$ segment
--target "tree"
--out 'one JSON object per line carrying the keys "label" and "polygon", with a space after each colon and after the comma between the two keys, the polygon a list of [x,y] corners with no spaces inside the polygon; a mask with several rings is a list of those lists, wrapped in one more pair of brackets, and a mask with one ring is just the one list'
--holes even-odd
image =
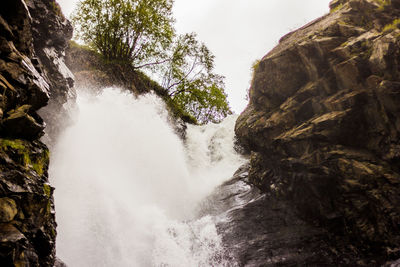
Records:
{"label": "tree", "polygon": [[173,0],[84,0],[79,2],[73,16],[72,20],[76,29],[77,36],[100,53],[106,60],[126,62],[137,68],[150,64],[155,64],[163,61],[164,53],[161,53],[170,46],[174,34],[172,12]]}
{"label": "tree", "polygon": [[224,89],[223,77],[213,73],[214,67],[214,56],[204,44],[198,42],[194,33],[178,36],[174,41],[169,52],[169,60],[161,66],[163,75],[162,84],[172,99],[187,112],[195,117],[199,123],[214,122],[218,122],[231,113]]}
{"label": "tree", "polygon": [[172,102],[185,112],[196,118],[199,123],[218,122],[231,113],[224,90],[223,76],[213,74],[214,64],[214,57],[208,48],[203,44],[198,42],[194,33],[176,36],[173,26],[172,9],[173,0],[82,0],[78,5],[72,19],[76,30],[77,36],[102,55],[108,61],[115,61],[129,64],[135,69],[143,68],[150,69],[155,73]]}
{"label": "tree", "polygon": [[171,96],[178,94],[187,87],[187,83],[199,82],[203,81],[205,82],[210,80],[214,66],[214,57],[207,47],[203,44],[200,44],[196,39],[196,35],[192,32],[191,34],[179,35],[174,41],[170,49],[168,58],[170,59],[162,66],[163,75],[162,86],[168,91]]}
{"label": "tree", "polygon": [[227,96],[224,91],[223,87],[219,87],[214,84],[213,85],[200,89],[195,87],[189,91],[184,91],[179,94],[173,97],[173,101],[183,108],[185,111],[195,117],[198,123],[203,124],[210,122],[218,123],[224,119],[227,115],[232,114],[227,100]]}

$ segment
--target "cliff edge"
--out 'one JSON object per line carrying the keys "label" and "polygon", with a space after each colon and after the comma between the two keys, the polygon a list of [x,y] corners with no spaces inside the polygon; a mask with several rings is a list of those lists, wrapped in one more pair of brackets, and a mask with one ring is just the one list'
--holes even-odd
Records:
{"label": "cliff edge", "polygon": [[[250,90],[250,103],[237,121],[235,130],[241,144],[251,151],[249,181],[266,194],[265,209],[269,210],[279,200],[283,201],[292,221],[298,218],[305,221],[309,230],[322,229],[325,234],[314,239],[314,243],[324,238],[329,244],[323,252],[311,253],[308,258],[320,258],[308,261],[306,256],[301,258],[303,263],[355,265],[380,264],[391,259],[400,258],[400,57],[400,1],[360,0],[335,0],[330,3],[330,13],[283,37],[277,46],[259,62]],[[297,252],[291,251],[285,258],[281,257],[279,263],[286,264],[301,254],[301,248]]]}
{"label": "cliff edge", "polygon": [[53,196],[54,189],[48,181],[49,150],[39,139],[44,135],[45,121],[37,114],[38,110],[46,106],[50,102],[57,101],[61,106],[73,85],[72,77],[63,63],[63,50],[67,43],[68,38],[72,35],[72,28],[68,21],[64,18],[57,3],[53,0],[48,1],[32,0],[5,0],[1,2],[0,15],[0,151],[0,266],[55,266],[55,247],[56,227]]}

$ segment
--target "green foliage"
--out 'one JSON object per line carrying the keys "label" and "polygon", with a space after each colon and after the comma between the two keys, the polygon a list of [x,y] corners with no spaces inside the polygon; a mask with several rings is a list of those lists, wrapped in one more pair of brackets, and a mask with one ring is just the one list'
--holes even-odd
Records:
{"label": "green foliage", "polygon": [[162,85],[176,104],[182,107],[185,112],[192,115],[201,124],[209,122],[218,122],[231,113],[224,90],[223,76],[213,74],[214,64],[214,57],[207,47],[202,43],[198,42],[194,33],[177,36],[169,52],[169,60],[160,67],[162,75]]}
{"label": "green foliage", "polygon": [[[72,19],[77,29],[78,36],[101,54],[107,63],[118,64],[128,64],[136,70],[142,68],[151,69],[160,82],[164,95],[157,89],[159,95],[163,95],[167,105],[175,110],[174,114],[177,114],[188,121],[201,123],[218,122],[231,113],[224,90],[223,77],[214,73],[214,57],[208,48],[197,40],[195,33],[176,36],[173,27],[172,8],[173,0],[81,0]],[[149,79],[142,79],[144,74],[139,72],[138,83]]]}
{"label": "green foliage", "polygon": [[393,20],[393,22],[384,26],[383,31],[385,33],[390,32],[396,29],[400,28],[400,18]]}
{"label": "green foliage", "polygon": [[192,81],[201,79],[203,80],[211,78],[210,76],[214,67],[214,57],[207,47],[203,44],[198,42],[194,33],[181,35],[176,38],[168,53],[168,60],[162,68],[163,76],[162,86],[172,95],[177,92],[176,88],[188,81]]}
{"label": "green foliage", "polygon": [[77,36],[103,55],[106,60],[128,62],[138,69],[140,64],[146,64],[151,61],[158,60],[162,57],[162,52],[170,45],[174,32],[172,25],[173,21],[172,16],[172,0],[84,0],[79,2],[76,10],[73,15],[72,20],[75,26]]}
{"label": "green foliage", "polygon": [[190,90],[188,90],[174,96],[173,101],[183,108],[186,112],[193,115],[199,124],[204,124],[210,122],[218,123],[219,122],[228,115],[232,113],[230,109],[228,104],[227,97],[222,88],[215,84],[208,87],[199,89],[199,88],[194,87]]}
{"label": "green foliage", "polygon": [[[93,51],[93,47],[92,49],[91,47],[87,45],[83,45],[79,44],[75,41],[74,40],[70,40],[69,42],[69,46],[72,48],[77,48],[81,50],[86,50],[88,52],[92,52],[94,53],[97,51]],[[95,53],[97,54],[100,56],[101,55],[97,53],[99,52]]]}
{"label": "green foliage", "polygon": [[199,123],[198,122],[195,117],[188,113],[181,105],[181,103],[179,103],[167,95],[163,97],[164,100],[170,113],[171,114],[176,118],[181,118],[184,122],[197,125]]}

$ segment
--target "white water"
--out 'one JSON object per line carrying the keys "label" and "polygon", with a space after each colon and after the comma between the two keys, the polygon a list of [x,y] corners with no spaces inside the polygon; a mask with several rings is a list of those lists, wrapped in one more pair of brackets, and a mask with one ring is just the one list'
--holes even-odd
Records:
{"label": "white water", "polygon": [[55,197],[58,227],[57,254],[70,267],[127,266],[233,266],[224,259],[225,252],[211,216],[197,218],[194,212],[196,205],[218,185],[229,178],[244,160],[233,151],[233,126],[236,118],[232,116],[219,125],[209,125],[200,127],[190,126],[187,131],[187,141],[185,146],[169,126],[162,102],[156,96],[148,95],[136,99],[129,94],[111,88],[96,96],[78,95],[78,109],[74,112],[75,124],[66,129],[52,151],[50,171],[50,177],[56,188]]}

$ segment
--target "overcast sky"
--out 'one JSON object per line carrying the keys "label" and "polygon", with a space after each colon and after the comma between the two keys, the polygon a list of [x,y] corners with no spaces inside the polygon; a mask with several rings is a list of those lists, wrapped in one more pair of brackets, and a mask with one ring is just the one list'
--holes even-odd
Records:
{"label": "overcast sky", "polygon": [[[209,0],[175,0],[174,11],[178,33],[194,32],[198,33],[198,39],[204,42],[216,57],[216,73],[220,74],[225,76],[226,89],[231,107],[236,113],[240,113],[247,105],[246,94],[251,78],[251,66],[254,61],[261,58],[277,44],[280,37],[314,19],[326,14],[329,10],[329,0]],[[78,0],[58,0],[65,14],[69,16]]]}

